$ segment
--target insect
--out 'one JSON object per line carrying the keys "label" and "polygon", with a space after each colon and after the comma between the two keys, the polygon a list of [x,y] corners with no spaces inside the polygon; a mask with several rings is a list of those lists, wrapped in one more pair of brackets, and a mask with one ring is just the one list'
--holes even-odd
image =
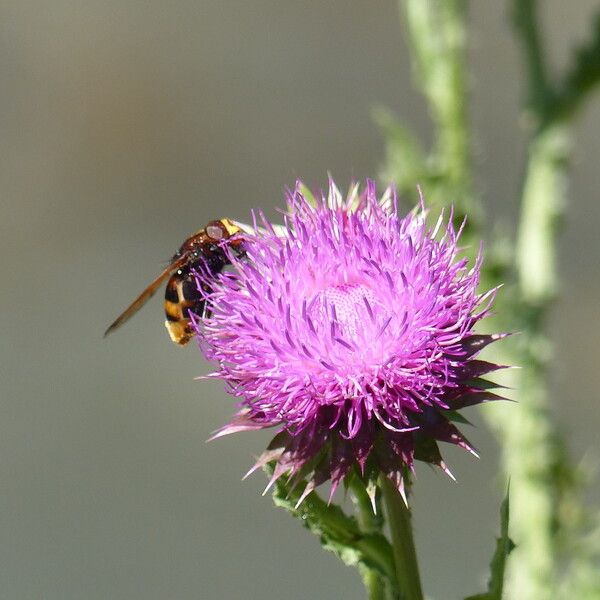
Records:
{"label": "insect", "polygon": [[[163,282],[168,278],[166,286],[164,306],[166,317],[165,326],[173,342],[179,345],[185,345],[194,335],[189,312],[202,317],[206,316],[208,309],[193,272],[200,270],[216,275],[230,262],[223,248],[224,243],[241,255],[243,253],[242,238],[238,235],[242,230],[228,219],[223,218],[208,223],[205,227],[186,239],[172,258],[169,264],[119,316],[106,330],[105,336],[125,323],[152,297]],[[208,284],[202,284],[205,291],[210,291]]]}

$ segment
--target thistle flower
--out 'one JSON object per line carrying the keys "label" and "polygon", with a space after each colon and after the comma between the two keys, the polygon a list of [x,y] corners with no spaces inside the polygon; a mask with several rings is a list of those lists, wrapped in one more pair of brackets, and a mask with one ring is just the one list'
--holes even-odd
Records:
{"label": "thistle flower", "polygon": [[331,181],[328,195],[313,203],[305,199],[301,182],[287,194],[288,210],[282,227],[276,228],[261,215],[247,236],[245,257],[230,256],[234,269],[213,279],[198,273],[199,289],[209,284],[210,317],[194,322],[205,357],[219,366],[210,376],[226,380],[231,394],[241,401],[238,415],[212,437],[240,431],[275,427],[280,430],[250,472],[270,462],[276,463],[270,485],[285,473],[294,481],[308,480],[301,499],[324,481],[331,481],[331,495],[352,469],[366,479],[383,472],[404,496],[405,479],[417,459],[432,463],[451,475],[441,456],[437,441],[453,443],[476,455],[475,449],[454,425],[457,409],[497,398],[479,376],[501,367],[475,358],[479,351],[501,336],[474,334],[474,325],[487,314],[496,290],[477,294],[482,252],[471,267],[457,245],[462,228],[454,230],[451,214],[445,222],[442,214],[433,229],[427,225],[423,203],[404,218],[398,216],[395,192],[389,188],[378,201],[374,182],[368,181],[362,194],[355,185],[345,199]]}

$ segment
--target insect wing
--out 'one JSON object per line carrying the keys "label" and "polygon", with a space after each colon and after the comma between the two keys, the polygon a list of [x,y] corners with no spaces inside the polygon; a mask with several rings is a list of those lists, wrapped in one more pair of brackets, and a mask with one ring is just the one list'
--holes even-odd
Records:
{"label": "insect wing", "polygon": [[188,257],[184,255],[173,262],[155,279],[148,285],[145,289],[119,316],[107,329],[104,334],[105,337],[113,331],[122,325],[127,321],[152,297],[163,282],[176,270],[186,264]]}

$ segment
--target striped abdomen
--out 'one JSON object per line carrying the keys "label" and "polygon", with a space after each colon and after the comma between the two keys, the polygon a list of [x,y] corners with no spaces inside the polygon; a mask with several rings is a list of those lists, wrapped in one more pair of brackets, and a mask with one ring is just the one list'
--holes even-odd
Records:
{"label": "striped abdomen", "polygon": [[164,306],[166,317],[165,325],[173,342],[183,346],[195,335],[190,320],[190,312],[200,317],[204,317],[205,301],[197,286],[197,282],[188,266],[173,274],[166,285]]}

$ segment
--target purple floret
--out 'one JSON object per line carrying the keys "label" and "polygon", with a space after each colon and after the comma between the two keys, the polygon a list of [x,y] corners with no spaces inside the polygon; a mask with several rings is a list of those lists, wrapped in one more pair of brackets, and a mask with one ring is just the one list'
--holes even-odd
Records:
{"label": "purple floret", "polygon": [[273,481],[284,474],[308,479],[304,496],[320,483],[330,480],[333,491],[354,466],[364,477],[383,471],[403,492],[404,478],[416,459],[434,463],[449,473],[440,455],[437,440],[453,443],[476,452],[449,419],[452,410],[498,398],[479,377],[501,367],[475,358],[484,347],[502,335],[475,335],[473,328],[488,312],[496,290],[478,294],[481,252],[471,267],[457,245],[460,234],[442,214],[434,228],[427,225],[423,204],[404,217],[398,217],[395,192],[389,189],[379,201],[373,181],[360,194],[355,187],[345,199],[331,182],[328,195],[315,204],[303,198],[300,182],[289,194],[283,233],[263,218],[252,234],[245,234],[245,256],[231,256],[233,270],[212,278],[197,276],[212,289],[208,297],[212,315],[194,322],[205,357],[219,366],[210,376],[226,380],[232,395],[239,398],[241,410],[216,436],[248,429],[278,427],[280,431],[254,468],[276,461]]}

